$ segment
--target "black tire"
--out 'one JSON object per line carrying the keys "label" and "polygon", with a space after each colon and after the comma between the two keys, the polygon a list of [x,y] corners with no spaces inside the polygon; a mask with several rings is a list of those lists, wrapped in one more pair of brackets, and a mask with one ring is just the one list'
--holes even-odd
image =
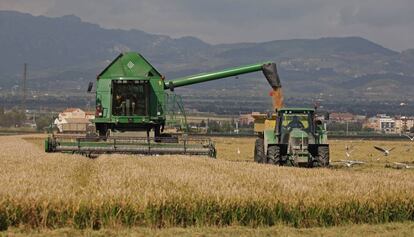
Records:
{"label": "black tire", "polygon": [[329,165],[329,147],[327,146],[319,146],[318,149],[318,155],[314,161],[313,164],[314,167],[328,167]]}
{"label": "black tire", "polygon": [[280,165],[281,159],[280,151],[280,147],[278,146],[269,146],[267,152],[267,163],[271,164]]}
{"label": "black tire", "polygon": [[264,149],[264,139],[262,138],[257,138],[255,142],[254,157],[254,161],[258,163],[264,163],[266,156],[265,158]]}

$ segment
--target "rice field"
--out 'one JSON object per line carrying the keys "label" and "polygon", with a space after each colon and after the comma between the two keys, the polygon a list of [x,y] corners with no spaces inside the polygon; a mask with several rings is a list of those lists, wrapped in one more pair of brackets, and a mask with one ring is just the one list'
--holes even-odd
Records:
{"label": "rice field", "polygon": [[[361,166],[354,166],[352,171],[359,170],[379,169],[383,170],[385,166],[389,165],[394,166],[393,162],[407,163],[405,164],[414,165],[414,141],[407,140],[405,141],[383,141],[361,140],[330,140],[330,153],[332,164],[335,168],[348,168],[340,164],[340,160],[356,160],[365,162],[365,164]],[[214,139],[218,152],[218,159],[228,160],[242,162],[252,162],[253,158],[252,152],[254,148],[254,138],[224,138],[220,137]],[[374,149],[374,146],[384,147],[389,149],[396,147],[389,156],[385,156],[380,152]],[[345,156],[346,146],[350,147],[350,157]]]}
{"label": "rice field", "polygon": [[45,236],[49,237],[72,236],[92,236],[96,237],[127,236],[155,236],[159,237],[180,236],[187,236],[191,237],[196,236],[204,237],[213,236],[229,237],[236,236],[248,237],[261,236],[278,236],[301,237],[315,236],[334,237],[354,237],[367,236],[384,237],[388,236],[411,237],[414,230],[414,222],[405,222],[403,223],[392,223],[372,225],[363,224],[332,227],[317,227],[302,229],[304,228],[296,228],[283,225],[278,225],[266,228],[253,228],[234,226],[222,228],[208,227],[170,228],[163,228],[163,229],[135,227],[131,228],[116,228],[95,230],[87,229],[72,229],[68,228],[56,229],[33,229],[11,228],[6,232],[2,232],[7,236],[26,236],[41,237]]}
{"label": "rice field", "polygon": [[[131,227],[167,228],[172,227],[194,227],[201,228],[234,226],[263,227],[283,225],[293,227],[316,227],[339,226],[354,224],[377,224],[393,222],[414,221],[414,169],[385,169],[386,164],[393,161],[414,162],[410,142],[344,141],[331,141],[331,160],[345,159],[345,144],[354,144],[353,159],[362,160],[370,163],[352,168],[339,167],[332,169],[307,169],[271,166],[253,163],[253,138],[215,138],[218,151],[218,159],[181,156],[159,156],[103,155],[96,159],[90,159],[77,155],[43,153],[42,139],[19,136],[0,137],[0,231],[8,228],[51,229],[65,228],[88,229]],[[373,149],[373,145],[397,147],[388,158],[382,157],[378,160],[380,153]]]}

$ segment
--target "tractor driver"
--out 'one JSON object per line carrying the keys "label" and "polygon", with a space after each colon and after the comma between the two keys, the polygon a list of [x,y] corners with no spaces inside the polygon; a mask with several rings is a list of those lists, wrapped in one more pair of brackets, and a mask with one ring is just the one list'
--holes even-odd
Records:
{"label": "tractor driver", "polygon": [[290,128],[297,128],[304,129],[304,127],[303,123],[302,123],[297,115],[293,116],[291,123],[290,121],[287,127]]}

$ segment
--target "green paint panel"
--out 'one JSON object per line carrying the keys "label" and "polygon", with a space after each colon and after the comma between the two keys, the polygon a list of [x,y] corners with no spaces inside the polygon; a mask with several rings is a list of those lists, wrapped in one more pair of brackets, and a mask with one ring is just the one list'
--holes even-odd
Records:
{"label": "green paint panel", "polygon": [[112,80],[114,78],[128,78],[139,79],[139,78],[143,79],[147,79],[151,77],[156,77],[160,79],[161,75],[141,54],[135,53],[130,52],[121,54],[106,68],[99,74],[98,79],[108,79]]}
{"label": "green paint panel", "polygon": [[308,138],[308,133],[307,133],[301,129],[294,128],[290,133],[290,136],[296,138]]}
{"label": "green paint panel", "polygon": [[264,136],[265,140],[268,145],[275,144],[277,144],[278,140],[274,130],[265,130],[264,132]]}

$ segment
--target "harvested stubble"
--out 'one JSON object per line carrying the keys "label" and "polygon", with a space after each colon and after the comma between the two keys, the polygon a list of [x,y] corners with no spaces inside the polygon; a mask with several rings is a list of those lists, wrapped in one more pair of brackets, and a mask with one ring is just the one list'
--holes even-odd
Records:
{"label": "harvested stubble", "polygon": [[150,227],[193,226],[225,226],[229,225],[266,226],[284,223],[297,227],[326,226],[353,223],[381,223],[395,221],[414,220],[414,173],[395,170],[367,170],[349,173],[345,170],[285,168],[246,162],[236,162],[179,156],[137,157],[122,155],[105,155],[93,160],[77,155],[55,154],[46,154],[37,146],[18,137],[0,137],[1,148],[0,161],[0,225],[3,229],[9,226],[21,226],[56,228],[60,227],[93,228],[120,226],[146,226]]}

